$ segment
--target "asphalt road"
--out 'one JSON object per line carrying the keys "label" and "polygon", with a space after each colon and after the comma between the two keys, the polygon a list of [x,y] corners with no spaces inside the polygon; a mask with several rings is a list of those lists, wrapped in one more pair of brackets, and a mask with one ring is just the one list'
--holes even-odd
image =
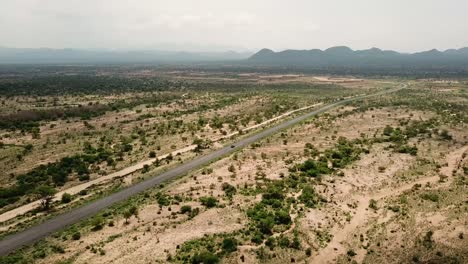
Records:
{"label": "asphalt road", "polygon": [[17,233],[11,235],[4,238],[0,241],[0,256],[6,255],[11,252],[24,246],[29,245],[43,238],[52,233],[63,229],[68,226],[95,215],[102,210],[127,199],[132,196],[158,185],[168,180],[175,178],[235,151],[251,144],[252,143],[314,116],[349,102],[394,92],[402,89],[407,86],[403,85],[399,88],[391,89],[368,95],[351,98],[346,99],[329,104],[321,108],[282,123],[240,140],[233,144],[194,159],[179,166],[122,190],[83,206],[57,216],[44,222]]}

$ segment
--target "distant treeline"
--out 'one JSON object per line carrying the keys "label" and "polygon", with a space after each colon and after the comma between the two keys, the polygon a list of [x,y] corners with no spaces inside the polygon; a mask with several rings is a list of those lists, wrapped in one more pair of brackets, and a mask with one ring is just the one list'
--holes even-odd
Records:
{"label": "distant treeline", "polygon": [[[388,76],[411,78],[468,78],[468,67],[453,67],[447,66],[433,67],[429,65],[421,65],[417,67],[406,65],[395,66],[391,67],[365,66],[315,66],[291,63],[286,65],[250,61],[246,60],[226,63],[222,62],[199,63],[195,64],[188,63],[179,65],[153,65],[149,64],[131,65],[102,65],[98,66],[84,65],[0,65],[0,95],[16,95],[15,89],[24,94],[52,95],[58,91],[62,91],[58,85],[65,85],[64,89],[75,94],[91,92],[98,93],[121,92],[140,90],[163,90],[187,87],[191,85],[183,80],[174,80],[158,77],[121,77],[132,72],[138,72],[144,70],[166,72],[174,71],[187,72],[209,72],[222,76],[234,77],[242,73],[290,74],[350,75],[371,78],[378,78]],[[99,76],[101,72],[113,73],[111,75]]]}
{"label": "distant treeline", "polygon": [[[305,74],[328,75],[332,75],[343,76],[350,75],[358,77],[375,78],[387,77],[387,76],[419,79],[430,78],[468,78],[468,68],[417,68],[413,67],[401,68],[388,68],[366,67],[338,67],[334,66],[326,67],[318,67],[295,65],[284,66],[274,65],[240,65],[206,65],[196,68],[199,70],[222,73],[229,72],[232,74],[250,73],[279,74]],[[187,66],[186,69],[195,69]]]}
{"label": "distant treeline", "polygon": [[122,109],[129,109],[142,104],[157,105],[160,103],[178,99],[180,96],[169,94],[157,94],[159,95],[150,96],[143,98],[136,98],[129,100],[118,100],[108,104],[104,104],[78,105],[80,106],[54,108],[42,110],[26,110],[4,115],[0,115],[0,129],[3,129],[12,131],[19,130],[23,132],[34,133],[39,133],[38,129],[41,121],[52,121],[62,119],[75,118],[79,118],[83,120],[88,120],[102,115],[109,111],[116,111]]}
{"label": "distant treeline", "polygon": [[95,104],[97,105],[82,106],[69,108],[41,110],[27,110],[0,116],[0,129],[13,130],[20,130],[24,132],[31,132],[34,128],[39,126],[39,121],[47,121],[77,117],[84,119],[89,119],[103,114],[107,111],[112,109],[111,105],[107,105]]}
{"label": "distant treeline", "polygon": [[5,79],[0,81],[0,95],[7,96],[18,96],[22,95],[31,96],[49,96],[68,95],[91,94],[107,94],[133,92],[160,91],[174,89],[178,89],[184,86],[184,82],[180,81],[173,81],[160,78],[126,78],[111,76],[102,76],[80,75],[73,76],[61,75],[59,76],[51,76],[28,78],[13,78]]}

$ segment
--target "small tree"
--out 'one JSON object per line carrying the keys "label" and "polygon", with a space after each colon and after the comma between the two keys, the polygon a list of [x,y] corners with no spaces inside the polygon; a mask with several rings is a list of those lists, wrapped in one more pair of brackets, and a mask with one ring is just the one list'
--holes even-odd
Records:
{"label": "small tree", "polygon": [[125,219],[125,224],[128,224],[128,219],[133,215],[135,215],[135,217],[138,217],[138,208],[135,206],[133,206],[127,210],[123,213],[123,215]]}
{"label": "small tree", "polygon": [[216,198],[211,196],[207,196],[209,197],[200,197],[200,201],[202,205],[206,206],[207,208],[211,208],[216,206],[218,202]]}
{"label": "small tree", "polygon": [[123,215],[125,219],[125,224],[128,224],[128,220],[133,214],[128,210],[126,210],[123,214]]}
{"label": "small tree", "polygon": [[232,173],[234,173],[236,170],[234,165],[232,164],[228,167],[228,171]]}
{"label": "small tree", "polygon": [[37,187],[34,192],[41,200],[41,206],[43,210],[47,210],[50,208],[50,204],[56,192],[56,190],[52,187],[44,185],[40,185],[42,186]]}
{"label": "small tree", "polygon": [[63,203],[67,203],[71,202],[72,198],[72,195],[68,193],[64,193],[62,196],[61,201]]}
{"label": "small tree", "polygon": [[369,205],[368,207],[374,210],[378,210],[378,208],[377,201],[373,199],[370,199],[369,201]]}

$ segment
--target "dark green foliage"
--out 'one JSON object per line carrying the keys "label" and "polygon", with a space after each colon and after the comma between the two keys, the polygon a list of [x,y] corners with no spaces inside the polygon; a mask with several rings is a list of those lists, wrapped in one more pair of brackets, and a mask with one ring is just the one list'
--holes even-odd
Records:
{"label": "dark green foliage", "polygon": [[177,263],[218,263],[221,258],[231,253],[236,251],[239,244],[238,240],[235,237],[236,234],[215,234],[213,235],[206,235],[202,238],[190,240],[183,243],[177,250],[177,254],[174,258]]}
{"label": "dark green foliage", "polygon": [[333,168],[343,168],[347,165],[354,161],[359,159],[359,155],[364,151],[360,147],[356,146],[360,141],[358,140],[350,141],[343,137],[340,137],[337,143],[333,149],[329,149],[324,153],[330,162],[331,160]]}
{"label": "dark green foliage", "polygon": [[290,241],[288,237],[283,235],[281,235],[277,238],[278,246],[280,246],[282,248],[288,248],[290,245]]}
{"label": "dark green foliage", "polygon": [[100,230],[104,227],[105,223],[105,219],[100,216],[95,216],[91,221],[92,228],[91,229],[92,231],[96,231]]}
{"label": "dark green foliage", "polygon": [[211,196],[206,196],[208,197],[200,197],[200,201],[202,205],[206,206],[207,208],[211,208],[216,206],[218,202],[217,199]]}
{"label": "dark green foliage", "polygon": [[82,237],[81,236],[80,232],[77,231],[72,234],[72,239],[74,240],[78,240]]}
{"label": "dark green foliage", "polygon": [[[356,145],[361,144],[360,140],[356,140],[350,141],[343,137],[340,137],[337,142],[334,148],[329,149],[324,152],[324,155],[317,160],[309,159],[303,163],[295,166],[290,169],[291,172],[300,171],[304,175],[311,177],[318,177],[323,174],[328,174],[334,171],[335,168],[342,168],[354,161],[359,159],[359,156],[364,150]],[[329,168],[328,164],[330,161],[332,165],[332,168]]]}
{"label": "dark green foliage", "polygon": [[237,248],[238,243],[236,239],[232,238],[225,238],[222,243],[222,249],[225,253],[229,253],[234,252],[238,249]]}
{"label": "dark green foliage", "polygon": [[420,195],[421,198],[425,200],[428,200],[434,202],[438,202],[439,200],[439,196],[437,194],[433,193],[424,193]]}
{"label": "dark green foliage", "polygon": [[134,204],[134,206],[131,206],[128,210],[132,216],[133,215],[138,216],[138,206],[137,208]]}
{"label": "dark green foliage", "polygon": [[299,250],[301,249],[301,243],[298,235],[296,231],[294,234],[294,235],[293,239],[290,245],[290,247],[294,249]]}
{"label": "dark green foliage", "polygon": [[86,181],[90,180],[90,178],[89,174],[82,174],[84,175],[80,175],[79,178],[80,181]]}
{"label": "dark green foliage", "polygon": [[65,193],[62,195],[61,202],[63,203],[67,203],[71,202],[72,198],[72,195],[67,193]]}
{"label": "dark green foliage", "polygon": [[284,185],[285,181],[274,181],[276,182],[271,182],[263,192],[262,201],[256,204],[247,211],[247,215],[252,221],[253,228],[256,230],[252,239],[253,242],[258,243],[262,242],[264,236],[272,235],[275,225],[287,225],[291,224],[291,219],[289,215],[289,210],[290,200],[286,199],[284,194],[286,186]]}
{"label": "dark green foliage", "polygon": [[442,139],[447,140],[452,140],[453,137],[451,137],[453,136],[449,134],[447,130],[446,131],[445,129],[441,131],[439,135]]}
{"label": "dark green foliage", "polygon": [[291,218],[288,211],[284,210],[279,210],[275,212],[275,223],[278,224],[287,225],[291,223]]}
{"label": "dark green foliage", "polygon": [[222,185],[222,189],[229,198],[232,198],[233,195],[236,194],[236,190],[237,191],[235,187],[227,183],[223,183]]}
{"label": "dark green foliage", "polygon": [[219,257],[209,252],[205,251],[194,256],[192,259],[191,263],[194,264],[202,264],[200,263],[207,264],[213,264],[218,263],[220,262]]}
{"label": "dark green foliage", "polygon": [[29,194],[37,186],[43,184],[51,185],[50,183],[60,186],[65,184],[72,173],[78,174],[80,180],[84,180],[89,179],[89,171],[88,167],[93,164],[103,162],[112,154],[108,151],[103,149],[85,148],[85,154],[71,156],[62,158],[60,161],[39,166],[27,173],[20,175],[16,178],[16,184],[10,187],[4,187],[0,188],[0,207],[4,204],[2,201],[10,202],[19,199],[19,197]]}
{"label": "dark green foliage", "polygon": [[424,236],[422,242],[423,246],[427,248],[428,249],[432,248],[433,244],[433,238],[432,240],[433,232],[434,231],[428,231]]}
{"label": "dark green foliage", "polygon": [[156,195],[156,197],[157,201],[160,206],[167,206],[171,204],[171,197],[165,194],[158,192]]}
{"label": "dark green foliage", "polygon": [[212,144],[211,140],[207,139],[196,138],[193,142],[193,143],[191,144],[196,145],[195,152],[200,152],[205,149],[208,149]]}
{"label": "dark green foliage", "polygon": [[316,177],[322,174],[327,174],[331,172],[331,171],[328,167],[327,161],[322,159],[318,161],[317,161],[309,159],[303,163],[299,165],[297,169],[303,173],[304,174],[310,177]]}
{"label": "dark green foliage", "polygon": [[299,197],[299,200],[303,203],[308,207],[311,208],[315,208],[319,203],[321,199],[320,196],[316,193],[314,188],[308,185],[307,185],[302,188],[302,193]]}
{"label": "dark green foliage", "polygon": [[181,214],[190,213],[192,210],[191,206],[187,205],[185,205],[180,208],[180,212]]}
{"label": "dark green foliage", "polygon": [[357,255],[357,254],[353,249],[349,249],[347,252],[347,255],[351,257],[353,257]]}
{"label": "dark green foliage", "polygon": [[0,256],[0,263],[5,264],[24,264],[31,263],[30,260],[26,259],[24,255],[23,257],[23,254],[19,253],[21,254],[8,255],[4,256]]}
{"label": "dark green foliage", "polygon": [[265,245],[271,249],[269,250],[273,250],[275,248],[276,244],[276,239],[274,237],[270,237],[265,241]]}
{"label": "dark green foliage", "polygon": [[394,129],[390,126],[388,125],[384,128],[383,133],[383,135],[388,136],[390,136],[392,134],[393,130]]}
{"label": "dark green foliage", "polygon": [[41,203],[42,209],[46,210],[49,209],[50,205],[56,191],[55,189],[49,186],[45,185],[41,185],[34,190],[34,193],[39,197],[37,198],[41,199]]}
{"label": "dark green foliage", "polygon": [[415,156],[417,155],[417,151],[418,151],[417,147],[413,146],[403,145],[401,145],[397,147],[397,152],[402,153],[411,154],[409,155]]}

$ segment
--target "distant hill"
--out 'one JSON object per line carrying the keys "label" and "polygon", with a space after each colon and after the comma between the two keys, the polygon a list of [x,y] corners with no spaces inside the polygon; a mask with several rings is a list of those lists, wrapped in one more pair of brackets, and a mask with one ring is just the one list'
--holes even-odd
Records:
{"label": "distant hill", "polygon": [[240,53],[232,51],[224,52],[187,52],[148,50],[122,51],[104,50],[69,49],[31,48],[33,49],[23,48],[14,48],[0,47],[0,64],[49,64],[88,63],[170,63],[193,62],[216,61],[226,61],[247,59],[252,53]]}
{"label": "distant hill", "polygon": [[269,49],[262,49],[246,60],[249,64],[269,66],[294,66],[298,67],[302,66],[313,67],[342,67],[351,68],[355,67],[368,68],[457,68],[466,69],[468,66],[468,48],[452,49],[444,51],[432,50],[412,54],[404,53],[399,53],[395,51],[373,48],[365,50],[353,50],[348,47],[343,46],[339,46],[323,50],[316,49],[308,50],[286,50],[279,52],[275,52]]}

